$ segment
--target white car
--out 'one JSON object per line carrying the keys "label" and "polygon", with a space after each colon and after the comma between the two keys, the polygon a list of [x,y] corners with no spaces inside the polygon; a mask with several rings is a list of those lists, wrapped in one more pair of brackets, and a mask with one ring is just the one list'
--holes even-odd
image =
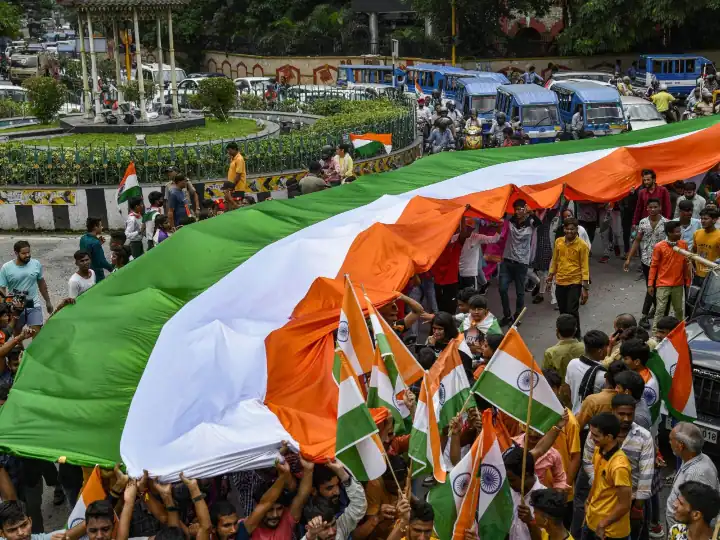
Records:
{"label": "white car", "polygon": [[[209,77],[197,77],[193,78],[186,78],[177,84],[178,98],[178,104],[182,107],[189,107],[189,96],[196,94],[199,89],[199,85],[201,81],[206,79]],[[169,88],[163,91],[164,101],[167,105],[172,103],[172,96],[171,89]],[[154,99],[155,103],[159,101],[159,93]]]}
{"label": "white car", "polygon": [[631,130],[640,130],[664,125],[667,123],[663,116],[658,111],[653,103],[640,97],[622,96],[621,102],[625,115],[629,122]]}
{"label": "white car", "polygon": [[265,91],[270,84],[274,82],[275,79],[270,77],[242,77],[234,79],[234,83],[238,93],[243,94],[247,94],[252,93],[260,97],[264,96]]}

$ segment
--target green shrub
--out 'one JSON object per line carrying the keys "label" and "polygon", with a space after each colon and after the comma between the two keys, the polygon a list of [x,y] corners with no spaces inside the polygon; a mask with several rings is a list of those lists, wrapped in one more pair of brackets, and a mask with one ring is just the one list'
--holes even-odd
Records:
{"label": "green shrub", "polygon": [[[140,99],[138,81],[134,80],[129,82],[125,85],[121,85],[120,88],[122,90],[124,99],[127,102],[132,102],[139,104]],[[147,79],[144,79],[144,92],[146,101],[151,100],[156,91],[156,85]]]}
{"label": "green shrub", "polygon": [[26,103],[17,102],[10,99],[0,99],[0,118],[9,118],[23,116],[27,105]]}
{"label": "green shrub", "polygon": [[276,102],[274,110],[278,112],[298,112],[299,108],[299,102],[294,99],[287,99],[277,102]]}
{"label": "green shrub", "polygon": [[235,105],[237,95],[235,86],[233,81],[224,77],[212,77],[200,81],[198,91],[198,95],[203,108],[207,108],[218,120],[226,120],[229,112]]}
{"label": "green shrub", "polygon": [[41,123],[46,124],[51,122],[57,114],[65,101],[67,91],[65,86],[51,77],[32,77],[23,82],[23,86],[28,89],[28,99],[30,103],[30,109],[34,116],[36,116]]}
{"label": "green shrub", "polygon": [[265,102],[262,97],[249,93],[245,93],[240,95],[239,100],[239,109],[244,110],[265,110],[266,106]]}

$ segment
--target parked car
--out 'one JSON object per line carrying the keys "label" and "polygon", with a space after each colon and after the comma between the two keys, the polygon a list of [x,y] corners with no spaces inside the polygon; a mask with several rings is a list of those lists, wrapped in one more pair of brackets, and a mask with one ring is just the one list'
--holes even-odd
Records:
{"label": "parked car", "polygon": [[630,125],[630,130],[640,130],[664,125],[667,123],[665,119],[657,110],[653,103],[643,98],[631,96],[621,96],[621,102],[622,106]]}
{"label": "parked car", "polygon": [[[186,108],[190,106],[189,97],[196,94],[199,89],[199,83],[208,77],[187,77],[177,84],[178,98],[178,103],[180,107],[184,107]],[[164,101],[165,104],[172,104],[172,92],[171,88],[168,88],[163,91]],[[154,99],[155,103],[159,101],[159,93]]]}
{"label": "parked car", "polygon": [[212,77],[221,78],[230,78],[223,73],[215,72],[198,72],[196,73],[191,73],[187,75],[187,78],[214,78]]}
{"label": "parked car", "polygon": [[253,93],[260,97],[264,96],[266,90],[269,85],[275,82],[275,79],[271,77],[243,77],[234,79],[234,82],[238,93],[245,94]]}

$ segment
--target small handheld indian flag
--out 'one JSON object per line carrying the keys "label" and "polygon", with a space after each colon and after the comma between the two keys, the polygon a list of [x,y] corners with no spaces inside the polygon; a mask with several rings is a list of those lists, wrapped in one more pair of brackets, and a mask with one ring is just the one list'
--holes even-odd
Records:
{"label": "small handheld indian flag", "polygon": [[374,356],[374,349],[369,331],[355,291],[349,276],[345,278],[345,288],[337,336],[338,345],[358,376],[371,372]]}
{"label": "small handheld indian flag", "polygon": [[418,82],[419,81],[415,81],[415,91],[418,96],[423,96],[424,94],[422,89]]}
{"label": "small handheld indian flag", "polygon": [[386,469],[382,444],[378,436],[378,428],[367,407],[356,375],[341,350],[337,349],[335,355],[334,375],[339,387],[335,453],[337,458],[348,468],[359,481],[366,481],[375,479],[380,477]]}
{"label": "small handheld indian flag", "polygon": [[559,421],[564,410],[518,332],[513,326],[507,333],[500,345],[475,384],[472,390],[518,421],[526,422],[531,386],[533,389],[530,427],[543,434]]}
{"label": "small handheld indian flag", "polygon": [[117,195],[117,203],[119,204],[125,202],[134,197],[142,196],[142,191],[138,181],[134,162],[131,161],[127,168],[123,178],[119,185]]}
{"label": "small handheld indian flag", "polygon": [[512,520],[513,506],[501,453],[509,447],[510,440],[504,440],[496,431],[493,420],[493,411],[487,408],[482,415],[482,431],[473,444],[470,450],[450,472],[445,483],[432,488],[428,495],[428,502],[432,505],[435,512],[435,532],[441,540],[464,540],[466,531],[474,529],[481,533],[478,538],[504,538],[508,533]]}
{"label": "small handheld indian flag", "polygon": [[95,466],[81,492],[76,504],[68,518],[67,527],[69,529],[77,525],[81,522],[85,520],[85,514],[87,507],[95,501],[106,499],[106,493],[103,487],[99,467]]}
{"label": "small handheld indian flag", "polygon": [[392,150],[392,135],[388,133],[386,134],[366,133],[361,135],[354,134],[350,134],[350,138],[356,153],[360,157],[370,157],[375,155],[384,148],[385,151],[388,155]]}
{"label": "small handheld indian flag", "polygon": [[447,471],[442,453],[440,435],[440,430],[438,426],[438,416],[434,406],[430,391],[429,373],[423,379],[411,433],[408,454],[410,458],[414,463],[412,477],[433,473],[434,479],[441,483],[445,482]]}
{"label": "small handheld indian flag", "polygon": [[451,420],[460,413],[469,397],[472,402],[467,406],[475,406],[474,402],[471,397],[471,387],[464,368],[459,352],[461,347],[466,348],[462,334],[455,339],[450,341],[428,372],[430,376],[430,392],[438,417],[438,425],[441,430],[450,424]]}
{"label": "small handheld indian flag", "polygon": [[672,330],[651,353],[647,366],[651,370],[658,382],[662,398],[670,414],[675,418],[682,421],[693,421],[697,419],[694,394],[691,362],[685,322],[683,321]]}

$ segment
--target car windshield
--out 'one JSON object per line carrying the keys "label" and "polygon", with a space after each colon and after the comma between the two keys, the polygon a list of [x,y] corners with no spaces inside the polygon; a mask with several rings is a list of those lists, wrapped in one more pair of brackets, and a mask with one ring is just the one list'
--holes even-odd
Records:
{"label": "car windshield", "polygon": [[496,96],[494,95],[492,96],[473,96],[471,99],[471,108],[476,110],[480,113],[485,113],[493,111],[495,107],[496,100]]}
{"label": "car windshield", "polygon": [[616,103],[603,103],[599,104],[587,104],[587,119],[588,123],[615,123],[623,121],[623,114],[620,105]]}
{"label": "car windshield", "polygon": [[17,57],[11,57],[11,67],[22,68],[36,68],[38,64],[37,57],[35,56],[21,56]]}
{"label": "car windshield", "polygon": [[21,89],[8,88],[0,87],[0,99],[7,99],[11,100],[15,102],[22,102],[26,100],[26,92]]}
{"label": "car windshield", "polygon": [[[178,83],[187,78],[186,74],[183,69],[176,68],[175,72],[176,74],[176,81]],[[168,69],[163,69],[163,82],[167,83],[171,82],[171,71]],[[153,78],[157,83],[159,77],[159,70],[151,73]],[[149,73],[144,70],[145,77]]]}
{"label": "car windshield", "polygon": [[529,127],[554,125],[559,124],[557,107],[554,105],[539,105],[523,107],[523,111],[522,122],[524,126]]}
{"label": "car windshield", "polygon": [[701,313],[705,313],[720,316],[720,277],[716,271],[708,273],[702,295],[699,299],[698,304],[698,311]]}
{"label": "car windshield", "polygon": [[648,103],[646,104],[628,105],[624,107],[628,119],[635,121],[656,121],[663,120],[663,118],[654,105]]}

